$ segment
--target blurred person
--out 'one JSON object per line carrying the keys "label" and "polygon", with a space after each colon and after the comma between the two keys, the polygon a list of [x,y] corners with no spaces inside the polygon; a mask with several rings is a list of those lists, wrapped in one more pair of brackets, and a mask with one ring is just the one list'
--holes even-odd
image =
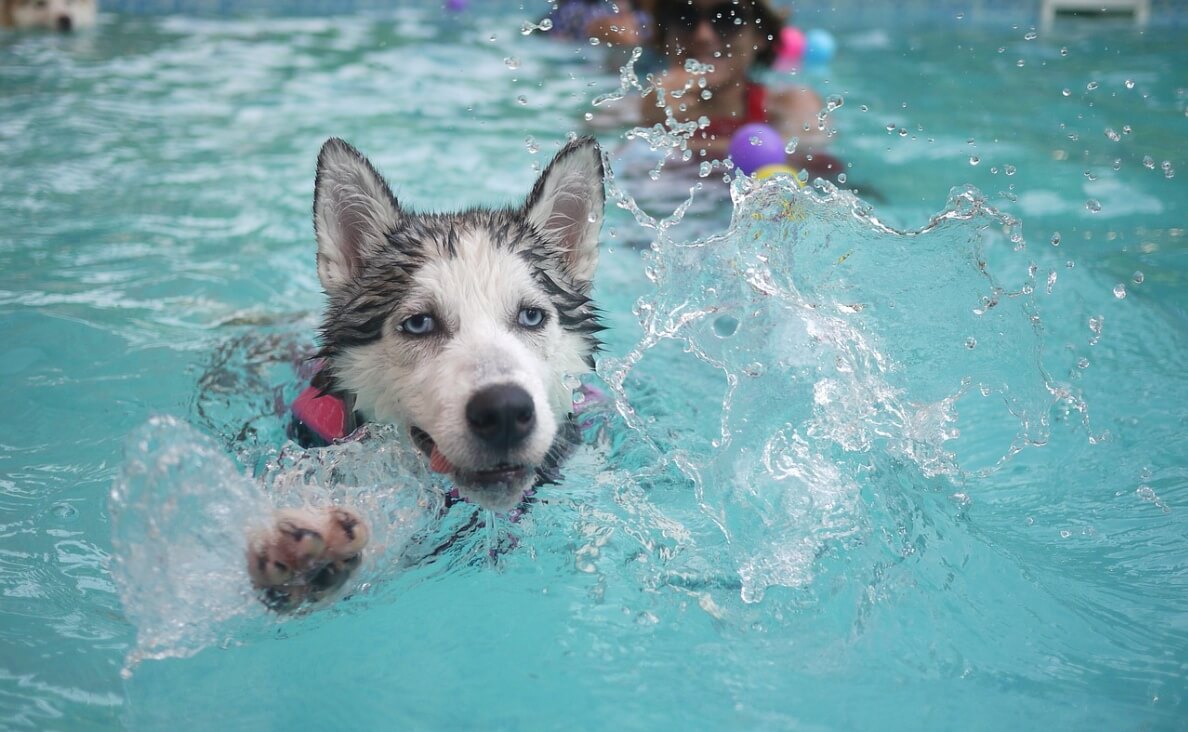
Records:
{"label": "blurred person", "polygon": [[[801,86],[767,87],[757,79],[775,60],[785,19],[762,0],[655,0],[652,41],[657,52],[668,62],[665,70],[652,76],[656,96],[646,95],[641,101],[641,121],[645,125],[665,124],[671,114],[676,122],[696,121],[705,116],[710,122],[693,134],[688,144],[700,158],[725,159],[733,135],[746,123],[764,123],[774,128],[787,145],[795,137],[799,141],[787,164],[821,177],[832,178],[843,171],[843,163],[823,150],[828,142],[823,100],[813,89]],[[692,60],[712,69],[691,68],[687,63]]]}

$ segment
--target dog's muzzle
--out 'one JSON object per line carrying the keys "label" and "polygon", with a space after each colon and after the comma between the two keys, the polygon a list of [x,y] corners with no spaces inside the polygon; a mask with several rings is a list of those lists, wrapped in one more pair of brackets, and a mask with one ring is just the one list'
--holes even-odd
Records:
{"label": "dog's muzzle", "polygon": [[510,460],[510,455],[532,435],[537,425],[534,400],[526,390],[515,384],[498,384],[483,388],[472,395],[464,408],[467,426],[475,443],[481,446],[494,458],[490,466],[476,469],[460,470],[439,450],[432,436],[415,425],[411,429],[411,435],[415,444],[430,458],[430,467],[435,472],[451,474],[464,482],[482,485],[513,484],[524,479],[528,472],[528,466]]}

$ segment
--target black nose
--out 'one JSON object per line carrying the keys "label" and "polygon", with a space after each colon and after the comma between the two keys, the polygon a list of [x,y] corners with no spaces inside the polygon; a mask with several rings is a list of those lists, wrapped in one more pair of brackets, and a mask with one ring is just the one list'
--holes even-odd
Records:
{"label": "black nose", "polygon": [[535,424],[534,404],[530,395],[521,387],[509,384],[501,384],[484,388],[473,395],[466,406],[466,417],[472,432],[490,447],[505,451],[519,444],[533,431]]}
{"label": "black nose", "polygon": [[58,30],[65,32],[72,30],[72,21],[70,17],[64,15],[57,18],[57,26]]}

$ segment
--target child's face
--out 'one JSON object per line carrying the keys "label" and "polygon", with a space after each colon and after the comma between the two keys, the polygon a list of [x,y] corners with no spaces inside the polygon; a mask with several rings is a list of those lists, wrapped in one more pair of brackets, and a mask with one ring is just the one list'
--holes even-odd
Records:
{"label": "child's face", "polygon": [[687,4],[682,0],[676,3],[669,3],[661,11],[659,22],[664,23],[670,56],[679,62],[692,58],[715,67],[715,72],[710,79],[711,83],[717,84],[743,81],[756,56],[756,46],[759,40],[753,17],[753,11],[747,1],[736,4],[727,0],[692,0]]}

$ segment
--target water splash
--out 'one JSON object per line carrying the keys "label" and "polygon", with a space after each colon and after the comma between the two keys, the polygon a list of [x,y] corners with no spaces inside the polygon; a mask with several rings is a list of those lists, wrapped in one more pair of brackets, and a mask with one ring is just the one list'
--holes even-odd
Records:
{"label": "water splash", "polygon": [[[621,358],[604,360],[602,371],[630,428],[643,434],[692,481],[700,508],[723,532],[745,601],[757,602],[772,585],[799,587],[813,579],[815,561],[828,545],[865,530],[861,492],[879,469],[896,470],[907,484],[924,485],[939,477],[952,485],[990,473],[1024,446],[1046,443],[1055,390],[1039,364],[1040,330],[1034,311],[1034,270],[1007,284],[992,275],[991,261],[1014,258],[1024,246],[1017,222],[991,208],[974,188],[955,189],[946,210],[920,230],[903,232],[886,227],[852,194],[827,186],[814,190],[775,180],[758,185],[743,177],[732,184],[734,215],[728,231],[691,242],[672,240],[661,226],[646,263],[657,290],[635,304],[645,334],[635,348]],[[658,384],[677,393],[722,395],[717,407],[701,398],[694,412],[659,408],[646,394]]]}
{"label": "water splash", "polygon": [[[641,587],[675,587],[720,610],[720,602],[698,587],[727,588],[746,603],[759,603],[772,588],[810,587],[830,549],[894,535],[910,509],[873,507],[879,501],[912,506],[912,495],[947,495],[958,513],[977,500],[980,482],[1019,450],[1046,442],[1053,402],[1076,397],[1049,379],[1040,366],[1041,326],[1034,303],[1036,268],[1027,261],[1019,222],[992,209],[976,189],[955,188],[945,209],[919,230],[897,231],[880,222],[860,199],[825,183],[809,189],[778,178],[759,183],[741,176],[728,187],[733,214],[727,230],[690,241],[672,232],[696,200],[708,198],[698,182],[666,219],[648,216],[611,176],[610,197],[656,236],[643,262],[652,286],[634,305],[644,336],[622,356],[604,358],[599,370],[613,398],[614,415],[604,426],[605,460],[580,464],[551,506],[550,521],[564,523],[562,505],[574,511],[573,533],[541,530],[536,551],[573,551],[576,571],[597,574],[601,562],[645,555],[655,560],[633,564]],[[243,477],[223,451],[182,423],[161,419],[133,438],[124,471],[111,495],[117,577],[128,616],[138,628],[138,646],[129,661],[191,654],[210,644],[249,641],[283,620],[267,614],[255,598],[243,569],[244,532],[265,522],[275,506],[346,503],[365,513],[377,536],[363,566],[345,591],[356,604],[451,538],[469,516],[441,515],[441,488],[403,441],[383,432],[324,450],[306,451],[251,442],[237,456],[256,476]],[[263,362],[281,364],[300,348],[236,348],[239,359],[276,349],[281,355]],[[255,378],[264,423],[274,388]],[[452,546],[443,565],[483,555]],[[500,541],[497,523],[474,539],[479,547]],[[572,535],[590,539],[574,551]]]}
{"label": "water splash", "polygon": [[344,607],[343,596],[359,598],[398,570],[414,536],[422,535],[428,518],[440,514],[444,496],[410,456],[409,447],[386,430],[366,431],[357,440],[321,450],[303,451],[290,444],[273,452],[257,477],[244,475],[215,441],[174,417],[155,417],[129,437],[124,463],[109,497],[114,552],[111,570],[120,592],[126,618],[137,628],[137,646],[126,656],[125,677],[143,660],[190,656],[208,646],[244,642],[261,637],[275,624],[305,620],[302,616],[277,616],[265,611],[246,574],[247,536],[268,526],[275,508],[308,506],[347,505],[362,513],[374,532],[362,565],[337,598],[336,608]]}

